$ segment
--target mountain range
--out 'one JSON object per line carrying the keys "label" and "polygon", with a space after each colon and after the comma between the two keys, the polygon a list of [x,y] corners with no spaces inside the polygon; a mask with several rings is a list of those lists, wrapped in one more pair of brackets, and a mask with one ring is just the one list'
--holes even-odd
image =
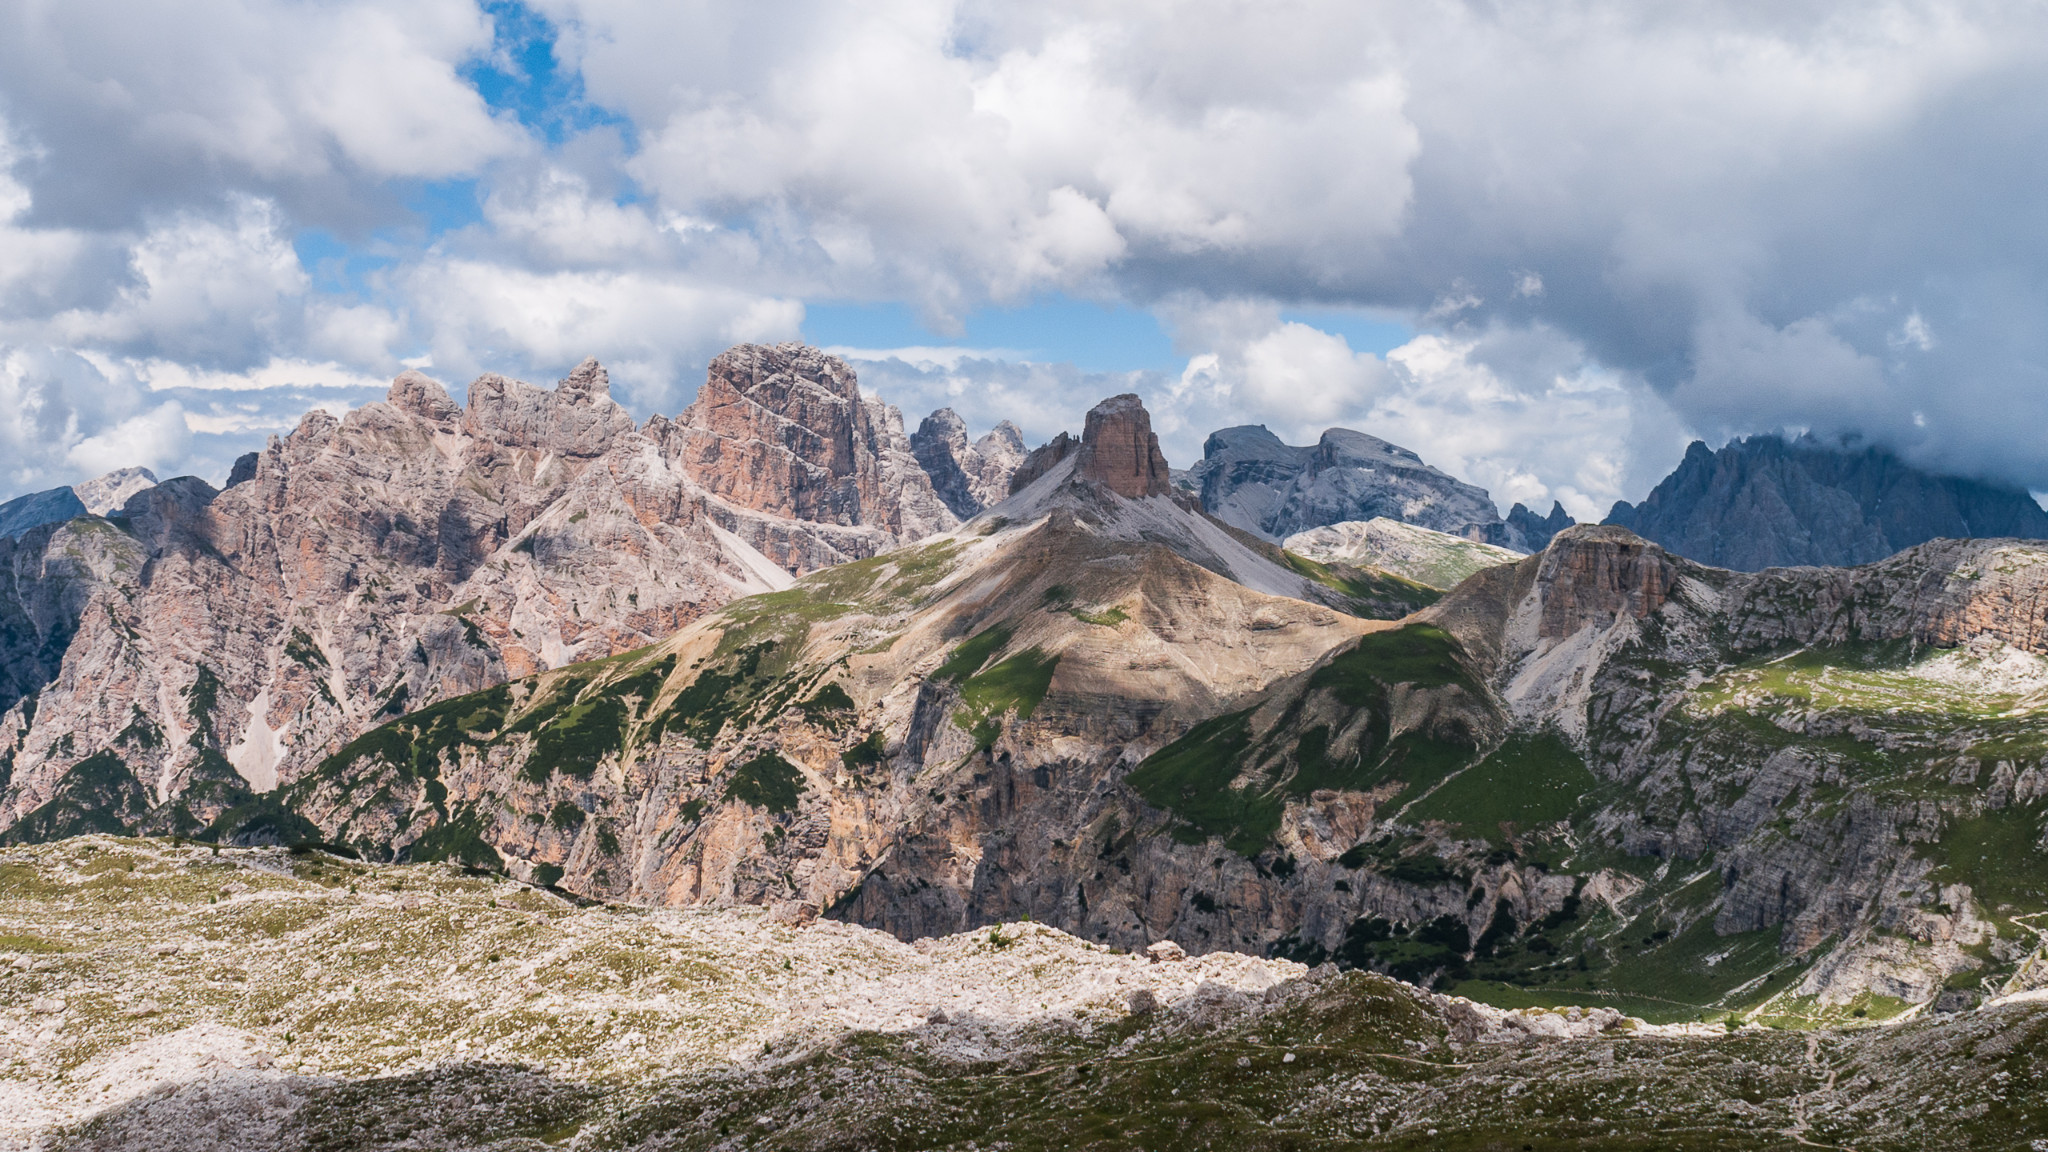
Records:
{"label": "mountain range", "polygon": [[1790,565],[1849,566],[1870,563],[1937,538],[2048,538],[2048,513],[2022,489],[1964,478],[1932,475],[1909,465],[1887,449],[1831,447],[1811,437],[1758,436],[1734,441],[1717,451],[1693,441],[1678,467],[1639,504],[1616,503],[1606,520],[1704,563],[1746,571]]}
{"label": "mountain range", "polygon": [[[214,488],[188,477],[140,488],[109,514],[46,522],[1,542],[0,840],[153,832],[242,844],[325,844],[371,860],[455,861],[589,899],[660,905],[761,905],[788,921],[843,920],[915,940],[1029,917],[1107,946],[1239,951],[1381,971],[1499,1003],[1606,1003],[1643,1018],[1872,1019],[2027,991],[2043,978],[2034,918],[2047,914],[2048,622],[2037,609],[2048,548],[2013,540],[1933,539],[1866,565],[1737,571],[1696,561],[1623,528],[1495,512],[1488,497],[1387,442],[1337,428],[1305,450],[1251,427],[1215,433],[1199,465],[1176,476],[1137,396],[1112,397],[1035,451],[1008,425],[972,442],[955,414],[936,412],[913,433],[831,356],[785,344],[734,348],[714,361],[698,400],[674,418],[629,419],[590,360],[550,391],[486,375],[460,406],[418,372],[341,420],[316,411]],[[1686,524],[1670,491],[1717,490],[1676,476],[1641,506]],[[1893,461],[1885,493],[1980,491],[1906,481]]]}

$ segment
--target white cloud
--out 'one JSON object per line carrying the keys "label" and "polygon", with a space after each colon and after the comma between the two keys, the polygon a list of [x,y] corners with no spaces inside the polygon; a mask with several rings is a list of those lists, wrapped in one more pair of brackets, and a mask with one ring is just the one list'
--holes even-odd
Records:
{"label": "white cloud", "polygon": [[482,261],[451,259],[414,268],[406,286],[420,320],[432,334],[434,362],[446,371],[468,376],[484,370],[514,371],[522,365],[566,369],[588,355],[599,355],[611,371],[615,392],[643,409],[673,411],[693,397],[698,381],[682,379],[684,365],[701,364],[729,344],[796,339],[804,312],[801,303],[696,283],[682,276],[610,271],[539,273]]}
{"label": "white cloud", "polygon": [[263,178],[322,176],[344,161],[375,175],[435,178],[462,174],[523,147],[521,132],[492,117],[481,98],[455,74],[458,63],[490,45],[490,24],[468,0],[364,0],[315,6],[267,0],[197,0],[172,6],[104,0],[68,0],[63,4],[12,5],[0,22],[0,87],[46,141],[121,182],[161,178],[163,165],[227,166]]}
{"label": "white cloud", "polygon": [[[644,410],[686,402],[702,362],[731,340],[794,337],[803,299],[908,301],[946,341],[975,309],[1055,291],[1154,308],[1190,361],[1177,380],[1147,377],[1178,461],[1217,420],[1256,420],[1298,431],[1382,414],[1512,490],[1640,494],[1635,462],[1666,454],[1673,420],[1710,437],[1792,424],[1857,432],[1904,447],[1922,461],[2048,487],[2048,445],[2025,430],[2048,420],[2048,231],[2040,228],[2038,158],[2012,143],[2048,133],[2048,19],[2036,5],[1903,3],[1851,14],[1831,5],[1549,3],[1441,6],[1324,0],[1290,6],[1054,0],[1029,6],[953,0],[707,5],[635,0],[535,0],[564,32],[555,54],[595,104],[623,119],[550,144],[488,107],[462,77],[463,64],[494,52],[491,16],[473,0],[202,0],[175,6],[80,0],[0,10],[0,354],[41,364],[9,393],[8,427],[37,429],[14,473],[54,476],[72,447],[179,402],[204,460],[302,394],[295,381],[255,384],[280,363],[375,379],[428,356],[453,380],[483,369],[544,375],[592,352],[616,367],[622,398]],[[1076,416],[1112,378],[992,359],[996,350],[903,349],[869,378],[905,388],[906,407],[949,396],[994,418],[998,401],[1035,428]],[[1315,327],[1280,323],[1280,308],[1389,310],[1434,328],[1443,346],[1380,360]],[[404,206],[426,180],[476,178],[482,219],[439,233]],[[151,394],[131,362],[204,380],[246,380],[257,413],[219,412],[198,383]],[[1587,445],[1558,412],[1635,443],[1578,468],[1549,444]],[[360,258],[310,277],[294,251],[315,228]],[[89,351],[112,372],[69,376]],[[52,399],[55,379],[101,395]]]}
{"label": "white cloud", "polygon": [[123,467],[138,466],[156,469],[181,458],[189,446],[191,430],[187,425],[182,407],[172,400],[78,440],[66,450],[65,459],[83,477],[97,476]]}
{"label": "white cloud", "polygon": [[273,359],[262,366],[243,372],[195,370],[186,365],[163,359],[129,360],[124,366],[151,391],[189,390],[198,391],[266,391],[280,389],[383,389],[389,384],[386,379],[350,370],[334,362],[314,363],[302,360]]}
{"label": "white cloud", "polygon": [[273,204],[248,197],[237,197],[226,220],[186,214],[150,230],[130,249],[130,280],[105,307],[72,309],[52,319],[51,330],[68,343],[81,347],[148,348],[193,358],[235,358],[269,341],[289,322],[309,281],[283,231],[284,224]]}

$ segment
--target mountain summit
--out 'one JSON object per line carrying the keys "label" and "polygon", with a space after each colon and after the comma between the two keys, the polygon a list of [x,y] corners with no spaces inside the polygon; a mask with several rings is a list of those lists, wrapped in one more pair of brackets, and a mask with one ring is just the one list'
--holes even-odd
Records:
{"label": "mountain summit", "polygon": [[1408,449],[1351,429],[1329,428],[1313,447],[1287,445],[1261,424],[1222,429],[1207,437],[1203,459],[1186,474],[1207,512],[1229,524],[1274,542],[1323,526],[1385,518],[1524,552],[1540,549],[1554,533],[1573,521],[1559,507],[1547,521],[1517,505],[1517,516],[1504,522],[1486,491],[1432,467]]}

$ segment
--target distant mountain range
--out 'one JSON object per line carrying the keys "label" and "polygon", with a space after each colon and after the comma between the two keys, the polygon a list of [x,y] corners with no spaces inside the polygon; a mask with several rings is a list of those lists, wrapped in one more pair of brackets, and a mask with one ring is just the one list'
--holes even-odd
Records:
{"label": "distant mountain range", "polygon": [[2048,514],[2024,490],[1970,479],[1934,475],[1910,466],[1885,449],[1834,447],[1810,437],[1759,436],[1734,441],[1716,452],[1695,440],[1674,472],[1639,504],[1616,503],[1605,523],[1622,526],[1677,553],[1711,565],[1746,571],[1790,565],[1851,566],[1873,562],[1936,538],[2048,538]]}

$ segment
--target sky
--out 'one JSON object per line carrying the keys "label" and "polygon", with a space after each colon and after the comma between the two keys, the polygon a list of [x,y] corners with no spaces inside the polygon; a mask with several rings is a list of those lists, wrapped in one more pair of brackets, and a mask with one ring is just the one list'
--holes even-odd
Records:
{"label": "sky", "polygon": [[1039,443],[1118,391],[1143,395],[1171,462],[1186,467],[1215,428],[1257,422],[1298,444],[1340,425],[1386,437],[1509,503],[1597,518],[1617,499],[1640,500],[1693,440],[1792,430],[1888,446],[1927,468],[2048,489],[2048,11],[2039,4],[1353,0],[871,1],[507,0],[12,0],[0,6],[0,499],[135,465],[211,478],[316,407],[337,413],[379,399],[393,374],[418,366],[460,393],[484,370],[549,384],[588,354],[607,363],[618,399],[641,418],[687,406],[712,355],[736,342],[804,339],[839,353],[910,422],[951,405],[976,433],[1009,418]]}

